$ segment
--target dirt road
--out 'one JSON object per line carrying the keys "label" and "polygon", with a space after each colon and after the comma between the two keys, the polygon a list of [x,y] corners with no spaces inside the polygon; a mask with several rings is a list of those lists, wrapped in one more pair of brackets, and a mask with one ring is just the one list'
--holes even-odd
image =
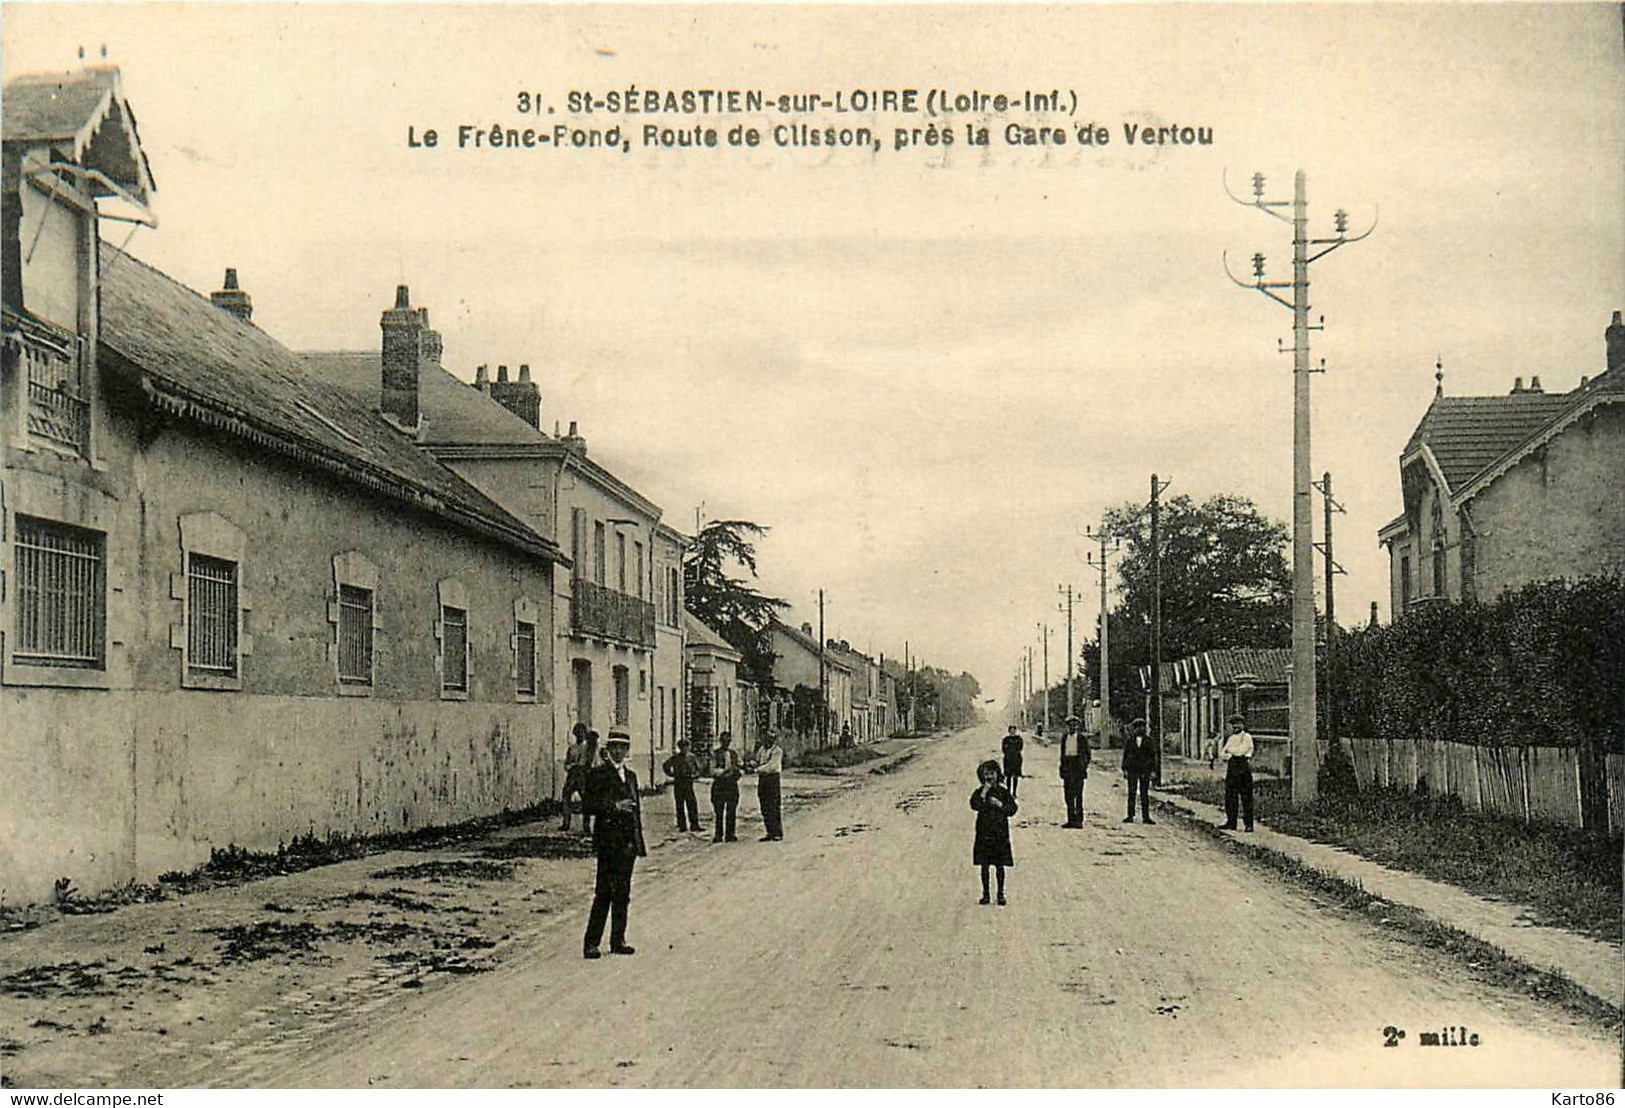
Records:
{"label": "dirt road", "polygon": [[[1385,934],[1377,921],[1343,916],[1173,823],[1120,825],[1122,792],[1110,772],[1090,777],[1086,829],[1062,830],[1063,797],[1044,750],[1033,750],[1016,820],[1009,907],[981,906],[971,855],[973,766],[997,748],[997,730],[988,725],[929,746],[910,764],[787,815],[787,841],[758,844],[753,822],[734,846],[674,842],[638,872],[630,935],[638,954],[586,963],[578,953],[586,904],[558,914],[500,969],[377,1008],[350,1027],[335,1028],[294,1057],[283,1051],[224,1076],[195,1062],[151,1080],[257,1086],[901,1086],[1470,1085],[1615,1086],[1620,1076],[1618,1040],[1534,1001],[1472,981],[1456,963]],[[1463,1027],[1479,1046],[1419,1046],[1422,1033]],[[1388,1026],[1407,1032],[1397,1047],[1383,1047]]]}

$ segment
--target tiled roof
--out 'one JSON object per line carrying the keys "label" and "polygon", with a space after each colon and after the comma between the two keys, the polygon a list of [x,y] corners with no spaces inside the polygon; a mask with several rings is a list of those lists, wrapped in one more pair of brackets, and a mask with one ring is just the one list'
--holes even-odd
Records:
{"label": "tiled roof", "polygon": [[1258,684],[1286,684],[1288,679],[1287,668],[1291,660],[1291,650],[1286,648],[1226,648],[1205,651],[1208,667],[1216,684],[1233,684],[1239,676],[1248,675]]}
{"label": "tiled roof", "polygon": [[1494,396],[1436,397],[1406,444],[1402,458],[1426,442],[1437,461],[1452,493],[1460,492],[1480,474],[1578,408],[1591,404],[1600,396],[1612,398],[1625,392],[1625,376],[1614,369],[1567,393],[1520,392]]}
{"label": "tiled roof", "polygon": [[1405,456],[1425,442],[1431,450],[1452,491],[1461,489],[1478,473],[1535,434],[1568,407],[1573,398],[1569,395],[1526,392],[1484,397],[1436,397],[1406,445]]}
{"label": "tiled roof", "polygon": [[[419,384],[423,429],[420,441],[427,446],[478,444],[519,445],[553,442],[552,437],[533,427],[491,397],[436,365],[419,372]],[[300,354],[312,373],[371,409],[377,409],[381,383],[381,355],[377,352],[308,352]]]}
{"label": "tiled roof", "polygon": [[710,626],[687,611],[683,613],[684,626],[689,646],[704,646],[716,650],[725,651],[737,658],[741,656],[738,651]]}
{"label": "tiled roof", "polygon": [[[126,191],[127,198],[145,206],[154,187],[150,166],[141,145],[134,115],[123,97],[118,69],[111,67],[97,67],[69,73],[19,76],[6,83],[0,102],[0,129],[7,144],[72,143],[71,156],[99,171]],[[83,186],[99,197],[112,192],[104,183],[92,181]]]}
{"label": "tiled roof", "polygon": [[279,451],[302,462],[350,480],[373,494],[400,501],[532,554],[560,561],[559,549],[418,448],[368,407],[309,373],[303,360],[258,328],[227,313],[168,276],[110,245],[102,244],[101,345],[138,378],[153,403]]}
{"label": "tiled roof", "polygon": [[[782,622],[775,622],[772,628],[783,633],[794,642],[815,656],[820,653],[820,647],[816,639],[798,629]],[[823,652],[826,663],[832,667],[850,671],[851,667],[840,659],[837,650],[826,648]]]}
{"label": "tiled roof", "polygon": [[74,138],[96,121],[114,87],[116,71],[108,69],[89,69],[79,72],[22,76],[6,82],[0,108],[4,139],[8,141],[48,141]]}

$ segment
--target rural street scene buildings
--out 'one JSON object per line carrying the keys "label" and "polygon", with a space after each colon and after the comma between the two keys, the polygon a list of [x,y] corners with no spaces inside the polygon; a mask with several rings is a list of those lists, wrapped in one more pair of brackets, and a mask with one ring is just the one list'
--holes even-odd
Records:
{"label": "rural street scene buildings", "polygon": [[[375,1088],[1618,1087],[1625,1062],[1620,862],[1625,814],[1625,40],[1617,7],[830,8],[645,10],[7,5],[0,236],[0,1085],[10,1089]],[[1062,785],[1085,767],[1083,820],[1069,819]]]}

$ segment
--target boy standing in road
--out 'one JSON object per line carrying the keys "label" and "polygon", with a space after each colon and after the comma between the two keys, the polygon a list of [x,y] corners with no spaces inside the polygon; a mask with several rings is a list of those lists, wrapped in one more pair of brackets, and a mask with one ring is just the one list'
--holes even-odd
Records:
{"label": "boy standing in road", "polygon": [[1226,823],[1221,826],[1225,830],[1237,830],[1238,799],[1244,816],[1246,832],[1254,831],[1254,808],[1253,785],[1250,763],[1254,750],[1252,735],[1245,728],[1245,718],[1238,713],[1228,718],[1229,733],[1218,753],[1227,759],[1225,794]]}

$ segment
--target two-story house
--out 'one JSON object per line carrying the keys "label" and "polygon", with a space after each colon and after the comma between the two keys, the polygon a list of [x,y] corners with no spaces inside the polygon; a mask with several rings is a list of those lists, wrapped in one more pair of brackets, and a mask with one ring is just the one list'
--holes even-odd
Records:
{"label": "two-story house", "polygon": [[559,549],[413,445],[414,367],[431,340],[401,317],[384,320],[392,361],[365,406],[322,386],[293,354],[252,322],[252,303],[227,270],[226,287],[206,298],[99,238],[103,203],[143,219],[153,185],[116,69],[9,82],[4,91],[3,359],[0,363],[0,759],[0,887],[13,902],[48,897],[60,878],[86,893],[196,865],[228,845],[269,851],[299,836],[360,835],[452,822],[534,804],[554,791],[548,688],[553,580]]}
{"label": "two-story house", "polygon": [[1546,393],[1538,377],[1517,379],[1509,394],[1452,398],[1443,394],[1442,370],[1435,397],[1399,458],[1403,513],[1378,532],[1390,556],[1391,611],[1397,616],[1414,603],[1431,600],[1489,599],[1506,590],[1539,579],[1582,576],[1625,567],[1625,500],[1619,493],[1625,478],[1625,325],[1616,311],[1605,333],[1606,369],[1568,392]]}
{"label": "two-story house", "polygon": [[[571,573],[555,575],[555,713],[557,734],[567,737],[579,721],[603,736],[618,729],[631,735],[633,764],[653,782],[681,727],[681,535],[661,528],[661,510],[590,454],[573,421],[565,435],[542,432],[540,392],[526,364],[514,375],[500,365],[494,376],[482,365],[471,385],[444,369],[438,356],[422,367],[420,387],[421,424],[415,440],[421,451],[449,468],[569,554]],[[363,401],[382,366],[381,353],[369,352],[306,353],[307,366],[334,388]],[[670,651],[660,674],[656,671],[658,649],[664,639]],[[395,310],[426,311],[412,308],[403,286]]]}
{"label": "two-story house", "polygon": [[[796,711],[780,718],[779,728],[788,722],[798,744],[803,747],[838,741],[842,724],[849,724],[851,717],[852,668],[827,643],[822,650],[809,622],[798,628],[775,621],[770,627],[770,648],[774,655],[772,682],[777,689],[787,690],[796,705],[810,705],[811,711]],[[819,713],[819,695],[823,698],[821,723]]]}

